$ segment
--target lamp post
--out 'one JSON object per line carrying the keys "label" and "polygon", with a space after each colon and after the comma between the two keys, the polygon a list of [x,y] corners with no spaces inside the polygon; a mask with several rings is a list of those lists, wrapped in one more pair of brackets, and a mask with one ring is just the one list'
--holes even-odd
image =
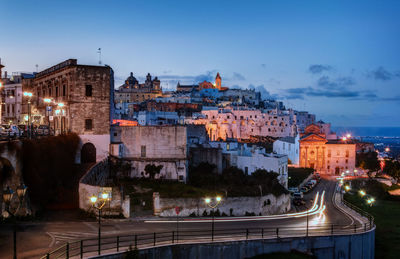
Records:
{"label": "lamp post", "polygon": [[64,103],[59,103],[57,104],[58,108],[58,112],[59,111],[58,113],[61,115],[59,115],[60,123],[60,134],[63,134],[64,133],[63,126],[66,126],[64,125],[63,124],[63,120],[62,120],[64,113],[64,111],[63,106],[64,108]]}
{"label": "lamp post", "polygon": [[48,124],[49,136],[51,131],[50,122],[50,115],[51,107],[50,105],[52,101],[50,98],[44,98],[44,102],[48,105],[46,105],[46,109]]}
{"label": "lamp post", "polygon": [[17,208],[15,209],[14,213],[11,212],[10,205],[14,192],[8,185],[6,189],[6,190],[3,191],[3,200],[5,203],[5,209],[10,215],[13,219],[13,259],[17,259],[17,244],[16,240],[17,230],[17,222],[15,214],[16,214],[19,209],[22,205],[23,200],[27,190],[27,187],[23,184],[19,185],[16,190],[19,200],[19,204]]}
{"label": "lamp post", "polygon": [[214,239],[214,220],[215,214],[214,209],[219,205],[222,200],[223,199],[219,196],[216,196],[214,199],[210,198],[205,198],[205,202],[209,208],[210,207],[212,210],[212,242]]}
{"label": "lamp post", "polygon": [[98,211],[98,255],[102,254],[101,253],[101,211],[105,205],[108,200],[109,202],[109,194],[105,192],[104,192],[97,196],[93,195],[89,198],[91,203],[92,203],[93,207],[97,209]]}
{"label": "lamp post", "polygon": [[22,94],[26,97],[28,97],[28,137],[31,138],[31,127],[30,122],[31,124],[30,120],[31,118],[31,109],[30,104],[31,106],[31,101],[32,93],[30,92],[25,92]]}

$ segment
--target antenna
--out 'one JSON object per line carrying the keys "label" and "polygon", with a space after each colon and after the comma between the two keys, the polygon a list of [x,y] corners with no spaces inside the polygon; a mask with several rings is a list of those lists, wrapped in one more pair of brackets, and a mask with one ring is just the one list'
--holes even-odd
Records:
{"label": "antenna", "polygon": [[35,65],[36,69],[36,72],[38,72],[38,64]]}
{"label": "antenna", "polygon": [[101,59],[101,48],[98,48],[97,54],[98,52],[99,56],[99,65],[101,65],[102,64]]}

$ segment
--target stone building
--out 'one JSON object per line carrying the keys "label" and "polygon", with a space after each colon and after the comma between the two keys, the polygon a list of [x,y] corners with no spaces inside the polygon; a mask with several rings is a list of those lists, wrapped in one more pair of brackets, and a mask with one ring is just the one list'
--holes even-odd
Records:
{"label": "stone building", "polygon": [[299,141],[300,145],[300,167],[306,167],[313,168],[318,172],[325,174],[329,174],[338,175],[345,171],[354,172],[356,161],[356,143],[350,139],[341,139],[329,140],[318,125],[312,124],[307,126]]}
{"label": "stone building", "polygon": [[299,143],[299,135],[295,136],[297,137],[288,137],[280,138],[273,143],[273,152],[277,154],[282,154],[287,155],[289,160],[290,160],[290,164],[298,165],[299,163],[299,148],[300,150]]}
{"label": "stone building", "polygon": [[171,125],[165,126],[112,126],[110,153],[113,157],[121,159],[130,162],[131,168],[130,177],[149,177],[145,172],[145,167],[150,164],[157,165],[163,165],[160,173],[156,178],[176,180],[185,182],[187,177],[188,165],[188,158],[190,145],[195,144],[201,144],[205,142],[207,138],[207,134],[202,126],[189,125],[185,126]]}
{"label": "stone building", "polygon": [[236,139],[249,139],[253,136],[263,136],[280,137],[293,136],[297,133],[295,125],[292,125],[289,114],[276,113],[269,111],[263,111],[256,109],[251,109],[236,107],[227,107],[225,108],[219,108],[204,110],[200,113],[204,116],[191,120],[187,120],[187,123],[200,124],[205,125],[210,139],[213,141],[218,140],[225,140],[229,138]]}
{"label": "stone building", "polygon": [[[23,91],[27,91],[32,93],[31,102],[31,122],[36,125],[42,124],[49,125],[54,129],[56,134],[60,134],[69,132],[73,132],[79,135],[82,141],[82,153],[78,155],[77,160],[84,163],[99,160],[107,156],[108,154],[110,139],[110,122],[113,112],[110,108],[113,97],[114,81],[113,70],[107,66],[99,66],[85,65],[77,64],[77,59],[69,59],[65,61],[40,72],[36,74],[34,78],[23,79],[22,82]],[[24,106],[27,107],[26,102],[29,101],[24,98]]]}
{"label": "stone building", "polygon": [[134,77],[132,71],[129,77],[124,81],[126,82],[117,89],[119,90],[115,90],[115,103],[139,103],[144,101],[153,99],[157,97],[162,96],[162,90],[160,86],[160,81],[156,76],[153,80],[149,72],[147,75],[144,84],[140,84],[138,80]]}

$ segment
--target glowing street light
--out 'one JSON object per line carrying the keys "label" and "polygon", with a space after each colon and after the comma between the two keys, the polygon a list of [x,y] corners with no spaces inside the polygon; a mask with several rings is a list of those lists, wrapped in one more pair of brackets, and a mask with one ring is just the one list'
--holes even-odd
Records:
{"label": "glowing street light", "polygon": [[[214,239],[214,220],[215,214],[214,209],[219,205],[222,200],[223,199],[219,196],[217,196],[213,199],[209,198],[208,197],[204,199],[206,204],[211,208],[212,208],[212,242]],[[215,200],[215,202],[212,202],[212,200]]]}
{"label": "glowing street light", "polygon": [[342,137],[342,140],[345,141],[347,140],[347,137]]}
{"label": "glowing street light", "polygon": [[346,136],[349,140],[351,138],[351,134],[347,134]]}
{"label": "glowing street light", "polygon": [[389,146],[388,148],[387,146],[385,149],[385,152],[389,152],[390,150]]}
{"label": "glowing street light", "polygon": [[107,201],[111,200],[110,199],[109,194],[110,193],[104,192],[97,196],[93,195],[92,196],[88,198],[92,204],[92,206],[98,210],[98,253],[100,256],[101,246],[101,211],[105,205]]}
{"label": "glowing street light", "polygon": [[46,103],[50,103],[51,101],[51,99],[49,98],[44,98],[44,102]]}
{"label": "glowing street light", "polygon": [[63,107],[64,105],[64,103],[58,103],[59,108],[60,107]]}
{"label": "glowing street light", "polygon": [[359,193],[362,197],[366,195],[365,191],[361,190],[360,189]]}
{"label": "glowing street light", "polygon": [[349,185],[347,185],[344,187],[346,191],[349,191],[351,189]]}

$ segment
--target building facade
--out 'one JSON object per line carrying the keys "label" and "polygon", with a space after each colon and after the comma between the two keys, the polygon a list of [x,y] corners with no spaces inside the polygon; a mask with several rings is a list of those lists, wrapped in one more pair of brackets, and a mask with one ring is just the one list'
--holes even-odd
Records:
{"label": "building facade", "polygon": [[299,163],[299,152],[300,148],[299,143],[299,135],[295,136],[297,137],[288,137],[280,138],[273,143],[273,152],[277,154],[282,154],[287,155],[289,160],[289,164],[298,165]]}
{"label": "building facade", "polygon": [[141,85],[138,80],[134,77],[132,71],[130,75],[126,80],[124,84],[119,87],[115,92],[115,103],[139,103],[144,101],[153,99],[157,97],[162,96],[162,90],[160,85],[160,81],[156,76],[153,80],[149,72],[147,75],[145,82]]}
{"label": "building facade", "polygon": [[131,163],[131,170],[130,177],[150,177],[144,173],[146,165],[152,164],[157,166],[162,165],[161,173],[155,177],[186,182],[188,167],[189,146],[193,144],[201,144],[205,142],[207,137],[204,127],[192,125],[182,126],[175,125],[173,126],[169,125],[167,126],[112,126],[110,151],[111,155],[115,157]]}
{"label": "building facade", "polygon": [[323,174],[338,175],[344,172],[353,172],[356,167],[356,145],[354,141],[348,139],[344,140],[340,139],[332,140],[328,140],[318,125],[312,124],[306,128],[299,141],[300,143],[300,167],[306,167],[313,168],[318,172]]}
{"label": "building facade", "polygon": [[187,123],[200,124],[205,125],[211,141],[220,140],[225,140],[229,138],[236,139],[250,139],[251,136],[260,136],[283,137],[296,135],[296,128],[291,122],[289,114],[277,113],[270,111],[264,112],[258,109],[250,109],[234,107],[230,107],[226,108],[217,108],[208,110],[204,110],[200,113],[204,116],[191,120],[187,120]]}
{"label": "building facade", "polygon": [[[56,134],[61,134],[69,132],[73,132],[79,135],[82,141],[82,147],[84,151],[83,157],[79,154],[77,160],[83,162],[87,162],[99,160],[107,156],[110,142],[110,120],[112,116],[111,106],[113,106],[112,99],[114,84],[113,72],[111,68],[107,66],[99,66],[83,65],[77,64],[77,59],[70,59],[47,69],[36,74],[34,78],[23,79],[22,82],[23,91],[32,92],[32,97],[28,99],[24,98],[24,106],[27,107],[26,103],[30,100],[31,118],[31,123],[35,125],[45,124],[53,128]],[[86,155],[86,148],[90,154]]]}

